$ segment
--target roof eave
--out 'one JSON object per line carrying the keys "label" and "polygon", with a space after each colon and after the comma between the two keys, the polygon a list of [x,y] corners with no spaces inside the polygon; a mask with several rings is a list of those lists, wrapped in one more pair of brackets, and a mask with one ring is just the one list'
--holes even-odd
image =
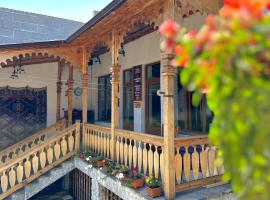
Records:
{"label": "roof eave", "polygon": [[74,40],[81,35],[81,34],[89,29],[94,26],[104,18],[112,12],[118,8],[124,3],[128,0],[114,0],[109,4],[95,16],[91,19],[77,31],[69,37],[66,41],[68,43],[72,42]]}

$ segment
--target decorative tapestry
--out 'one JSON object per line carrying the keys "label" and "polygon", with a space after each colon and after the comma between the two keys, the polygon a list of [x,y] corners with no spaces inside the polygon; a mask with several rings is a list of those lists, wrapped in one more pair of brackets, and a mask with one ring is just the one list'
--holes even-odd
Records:
{"label": "decorative tapestry", "polygon": [[7,86],[8,87],[0,87],[0,151],[37,132],[42,129],[46,128],[47,114],[47,88],[42,88],[36,89],[28,87],[18,88],[11,87]]}

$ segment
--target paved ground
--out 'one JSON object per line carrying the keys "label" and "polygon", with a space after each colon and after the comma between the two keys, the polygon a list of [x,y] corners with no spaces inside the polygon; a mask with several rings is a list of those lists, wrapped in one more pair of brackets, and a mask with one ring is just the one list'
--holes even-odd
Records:
{"label": "paved ground", "polygon": [[[205,187],[198,189],[193,190],[179,193],[176,194],[176,200],[236,200],[235,196],[231,193],[231,185],[229,184],[224,184],[226,185],[222,185],[210,188],[205,188]],[[145,189],[144,188],[139,191],[139,192],[141,195],[150,200],[152,200],[152,198],[149,198],[146,193]],[[161,198],[155,198],[155,200],[164,200],[164,197],[159,197]]]}

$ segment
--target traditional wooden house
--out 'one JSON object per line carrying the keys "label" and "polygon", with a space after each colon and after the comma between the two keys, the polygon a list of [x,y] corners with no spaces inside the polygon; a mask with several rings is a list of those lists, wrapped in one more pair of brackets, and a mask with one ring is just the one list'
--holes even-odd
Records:
{"label": "traditional wooden house", "polygon": [[[174,56],[160,50],[161,37],[158,31],[159,25],[167,18],[172,18],[188,29],[199,29],[204,23],[204,18],[210,13],[217,13],[223,1],[209,0],[114,0],[88,22],[66,39],[0,45],[0,128],[14,122],[7,121],[24,115],[28,125],[15,121],[16,130],[28,134],[30,128],[42,131],[20,140],[16,144],[0,152],[0,200],[13,194],[55,167],[68,161],[81,149],[88,149],[107,158],[130,167],[138,167],[139,171],[147,175],[154,175],[162,182],[165,199],[174,199],[177,192],[196,188],[218,182],[223,169],[215,167],[214,163],[217,155],[217,149],[209,145],[207,135],[213,115],[206,105],[206,98],[202,99],[200,106],[193,106],[191,102],[191,93],[181,86],[177,69],[169,65]],[[126,193],[100,180],[93,178],[92,189],[103,198],[112,199],[103,194],[109,191],[116,194],[121,198],[125,198]],[[80,187],[85,188],[84,193],[88,191],[89,184],[85,176]],[[0,144],[12,136],[12,127],[9,127],[10,133],[1,138]],[[66,128],[62,123],[65,116],[68,122]],[[76,199],[90,199],[86,194]],[[4,116],[2,109],[10,110]],[[95,183],[101,187],[96,188]],[[10,79],[9,75],[16,79]]]}

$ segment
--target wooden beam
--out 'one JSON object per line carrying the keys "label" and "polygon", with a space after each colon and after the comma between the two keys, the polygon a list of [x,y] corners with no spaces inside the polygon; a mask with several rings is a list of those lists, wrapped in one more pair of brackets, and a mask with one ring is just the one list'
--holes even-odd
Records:
{"label": "wooden beam", "polygon": [[182,192],[187,190],[191,190],[197,188],[198,188],[212,184],[216,183],[220,183],[221,181],[221,177],[219,176],[214,176],[216,177],[212,177],[208,178],[195,181],[181,184],[176,185],[176,192]]}

